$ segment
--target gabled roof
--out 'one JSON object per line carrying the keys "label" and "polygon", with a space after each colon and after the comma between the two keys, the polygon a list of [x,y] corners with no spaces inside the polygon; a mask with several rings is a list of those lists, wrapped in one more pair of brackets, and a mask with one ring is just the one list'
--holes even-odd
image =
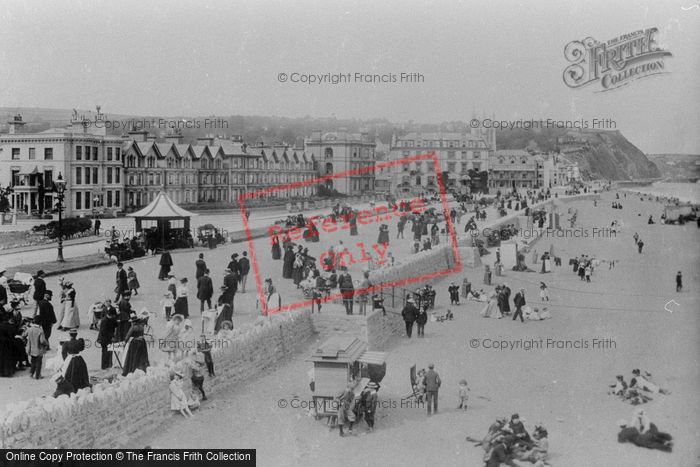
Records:
{"label": "gabled roof", "polygon": [[141,150],[134,140],[128,140],[123,143],[122,148],[122,153],[126,153],[132,148],[139,156],[143,157],[143,152],[142,154]]}
{"label": "gabled roof", "polygon": [[168,153],[172,151],[175,156],[176,157],[180,157],[180,155],[174,147],[174,143],[155,143],[154,146],[158,149],[162,156],[163,157],[167,156]]}
{"label": "gabled roof", "polygon": [[[300,161],[298,156],[296,152],[295,151],[292,155],[293,158],[296,163],[299,163]],[[286,151],[285,152],[286,154]]]}
{"label": "gabled roof", "polygon": [[282,153],[282,157],[283,161],[288,162],[290,162],[290,160],[286,151]]}
{"label": "gabled roof", "polygon": [[204,145],[194,145],[192,146],[191,146],[193,153],[196,159],[200,159],[202,155],[203,154],[208,152],[209,151],[208,146]]}
{"label": "gabled roof", "polygon": [[135,142],[138,148],[140,153],[144,156],[152,149],[156,153],[156,157],[160,159],[165,158],[156,144],[152,142],[146,141],[141,142]]}
{"label": "gabled roof", "polygon": [[175,147],[176,150],[183,159],[188,152],[191,158],[195,158],[194,151],[193,153],[192,146],[189,144],[176,144]]}
{"label": "gabled roof", "polygon": [[132,213],[126,215],[130,217],[145,218],[179,218],[197,216],[197,214],[192,213],[178,206],[170,199],[166,193],[161,191],[149,205],[139,211]]}

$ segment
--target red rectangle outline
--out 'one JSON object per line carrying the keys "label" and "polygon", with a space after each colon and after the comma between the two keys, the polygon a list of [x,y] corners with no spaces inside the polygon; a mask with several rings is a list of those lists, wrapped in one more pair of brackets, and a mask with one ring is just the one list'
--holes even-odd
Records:
{"label": "red rectangle outline", "polygon": [[[242,218],[247,239],[250,258],[253,267],[258,294],[258,299],[264,316],[283,312],[312,305],[313,299],[286,305],[269,310],[266,298],[263,293],[263,289],[259,266],[256,256],[254,242],[246,214],[245,200],[278,191],[318,184],[330,180],[340,178],[346,178],[353,175],[376,171],[377,168],[382,169],[417,161],[432,160],[434,169],[437,179],[443,211],[449,233],[455,264],[452,268],[380,284],[363,290],[363,292],[370,293],[390,287],[402,286],[418,282],[422,282],[453,273],[458,273],[463,270],[456,237],[456,232],[449,213],[446,192],[438,157],[435,152],[431,152],[390,161],[383,161],[370,166],[327,175],[313,179],[279,185],[241,194],[238,199],[239,203],[239,210]],[[336,299],[341,298],[341,293],[320,299],[322,303]]]}

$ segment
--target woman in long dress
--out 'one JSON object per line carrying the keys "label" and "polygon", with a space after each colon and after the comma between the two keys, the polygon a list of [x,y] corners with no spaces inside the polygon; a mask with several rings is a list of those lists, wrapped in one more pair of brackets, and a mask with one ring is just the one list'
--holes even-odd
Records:
{"label": "woman in long dress", "polygon": [[304,259],[302,253],[297,253],[295,257],[293,265],[292,276],[294,284],[300,287],[300,284],[303,278]]}
{"label": "woman in long dress", "polygon": [[271,251],[273,260],[277,260],[281,259],[281,250],[279,242],[279,237],[276,235],[272,237],[272,246]]}
{"label": "woman in long dress", "polygon": [[296,256],[292,249],[291,245],[287,247],[286,246],[283,261],[283,269],[282,274],[283,278],[287,279],[291,279],[293,274],[293,268],[295,257]]}
{"label": "woman in long dress", "polygon": [[173,262],[170,254],[167,250],[162,253],[159,264],[161,265],[158,278],[161,280],[166,280],[173,264]]}
{"label": "woman in long dress", "polygon": [[218,306],[217,308],[218,314],[216,318],[214,329],[214,333],[218,333],[222,328],[224,322],[228,322],[233,323],[233,311],[225,296],[223,295],[218,298]]}
{"label": "woman in long dress", "polygon": [[143,324],[135,321],[129,332],[129,339],[127,343],[127,348],[124,360],[122,376],[126,376],[133,371],[139,369],[145,372],[150,364],[148,356],[148,345],[143,337],[144,329]]}
{"label": "woman in long dress", "polygon": [[76,329],[80,327],[79,311],[75,300],[76,292],[71,281],[64,281],[65,291],[65,296],[63,318],[61,322],[61,327],[65,330],[72,329]]}
{"label": "woman in long dress", "polygon": [[489,318],[493,316],[495,318],[502,318],[502,315],[497,305],[497,294],[493,291],[489,296],[489,300],[485,307],[482,309],[481,314],[482,317]]}
{"label": "woman in long dress", "polygon": [[187,285],[188,281],[187,278],[182,278],[179,284],[176,289],[176,295],[177,297],[174,306],[174,313],[183,316],[186,320],[189,316],[188,307],[188,289]]}

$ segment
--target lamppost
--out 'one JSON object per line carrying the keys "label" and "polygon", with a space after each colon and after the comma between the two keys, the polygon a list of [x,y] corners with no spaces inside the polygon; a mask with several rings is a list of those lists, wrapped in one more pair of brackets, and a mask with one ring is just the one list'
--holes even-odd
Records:
{"label": "lamppost", "polygon": [[56,208],[58,212],[58,253],[57,262],[64,262],[63,254],[62,223],[62,212],[64,208],[63,204],[65,196],[66,181],[62,177],[60,171],[54,185],[54,190],[57,195],[57,199]]}

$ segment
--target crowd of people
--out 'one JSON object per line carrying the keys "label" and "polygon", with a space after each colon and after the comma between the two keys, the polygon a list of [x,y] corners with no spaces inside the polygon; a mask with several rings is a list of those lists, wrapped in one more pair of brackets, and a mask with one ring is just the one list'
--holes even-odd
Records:
{"label": "crowd of people", "polygon": [[483,459],[486,467],[497,467],[504,464],[514,466],[514,460],[531,463],[538,467],[547,465],[549,450],[548,431],[542,424],[535,425],[532,434],[528,433],[523,420],[517,413],[512,415],[509,419],[505,417],[497,419],[489,428],[486,436],[480,439],[467,437],[467,441],[473,442],[475,446],[480,446],[484,451]]}

